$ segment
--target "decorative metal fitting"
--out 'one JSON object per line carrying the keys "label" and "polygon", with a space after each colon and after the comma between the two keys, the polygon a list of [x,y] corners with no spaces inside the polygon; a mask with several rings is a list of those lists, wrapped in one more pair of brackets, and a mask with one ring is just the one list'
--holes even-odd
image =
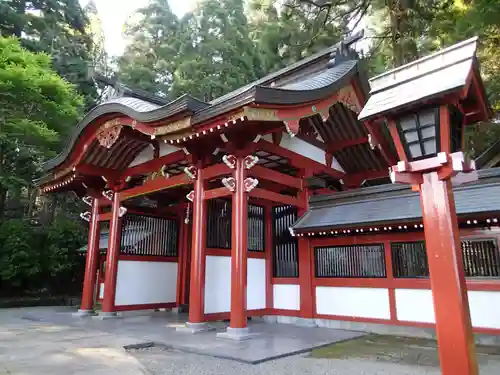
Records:
{"label": "decorative metal fitting", "polygon": [[112,201],[114,194],[112,190],[106,190],[108,191],[103,191],[102,194],[105,198],[111,201]]}
{"label": "decorative metal fitting", "polygon": [[190,217],[190,204],[187,204],[186,209],[186,211],[184,221],[185,224],[189,224],[190,220],[189,215]]}
{"label": "decorative metal fitting", "polygon": [[291,227],[288,228],[290,233],[292,237],[295,237],[295,233],[293,228]]}
{"label": "decorative metal fitting", "polygon": [[186,167],[185,166],[184,171],[188,176],[189,177],[194,180],[197,178],[197,168],[194,166],[189,166],[191,167]]}
{"label": "decorative metal fitting", "polygon": [[257,179],[249,177],[247,177],[244,181],[244,187],[246,192],[250,192],[252,190],[257,186],[259,182]]}
{"label": "decorative metal fitting", "polygon": [[237,160],[235,156],[231,155],[224,155],[222,159],[225,164],[231,169],[235,169]]}
{"label": "decorative metal fitting", "polygon": [[249,169],[256,165],[259,159],[257,156],[251,155],[249,155],[244,158],[244,164],[246,169]]}
{"label": "decorative metal fitting", "polygon": [[189,201],[193,202],[194,198],[194,190],[190,191],[186,196],[186,197]]}
{"label": "decorative metal fitting", "polygon": [[93,199],[94,198],[90,196],[86,196],[82,198],[82,201],[87,204],[87,205],[92,206]]}
{"label": "decorative metal fitting", "polygon": [[86,221],[89,222],[90,222],[91,215],[92,214],[88,211],[85,212],[80,214],[80,218],[81,218]]}
{"label": "decorative metal fitting", "polygon": [[233,177],[229,177],[227,178],[223,178],[222,180],[222,184],[231,192],[235,192],[236,190],[236,181]]}
{"label": "decorative metal fitting", "polygon": [[119,209],[119,215],[118,215],[120,218],[124,216],[127,212],[127,208],[122,206]]}

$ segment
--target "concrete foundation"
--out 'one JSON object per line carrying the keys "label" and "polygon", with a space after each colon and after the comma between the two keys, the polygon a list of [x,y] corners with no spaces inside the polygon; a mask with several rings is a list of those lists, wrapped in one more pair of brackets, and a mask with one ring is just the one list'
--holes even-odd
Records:
{"label": "concrete foundation", "polygon": [[93,310],[85,310],[79,309],[78,311],[72,314],[72,316],[80,318],[96,316],[96,312]]}
{"label": "concrete foundation", "polygon": [[178,332],[193,334],[201,333],[204,332],[213,331],[216,329],[206,323],[194,323],[186,322],[184,327],[177,327],[176,330]]}
{"label": "concrete foundation", "polygon": [[224,332],[217,333],[217,338],[228,339],[230,340],[241,341],[250,339],[258,335],[257,333],[252,333],[249,329],[248,327],[244,328],[235,328],[227,327],[226,331]]}
{"label": "concrete foundation", "polygon": [[99,312],[99,314],[93,317],[93,318],[101,320],[116,319],[121,319],[122,317],[116,314],[118,313],[115,312]]}
{"label": "concrete foundation", "polygon": [[[383,335],[389,335],[432,339],[436,339],[436,333],[434,328],[422,328],[407,326],[401,326],[385,324],[369,323],[322,319],[306,319],[297,317],[281,316],[263,316],[265,323],[273,323],[290,324],[298,326],[304,326],[304,321],[313,321],[314,326],[324,328],[337,329],[362,332],[373,333]],[[500,336],[496,335],[480,334],[475,334],[475,340],[477,345],[493,345],[500,346]],[[312,324],[309,322],[306,324]]]}

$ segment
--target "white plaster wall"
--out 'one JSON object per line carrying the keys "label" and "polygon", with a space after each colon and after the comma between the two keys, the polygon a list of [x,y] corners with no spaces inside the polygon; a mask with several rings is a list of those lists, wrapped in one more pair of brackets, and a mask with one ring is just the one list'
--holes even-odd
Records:
{"label": "white plaster wall", "polygon": [[286,284],[273,284],[273,306],[275,309],[296,310],[300,310],[300,285]]}
{"label": "white plaster wall", "polygon": [[431,290],[419,289],[396,289],[395,292],[397,319],[403,321],[435,323],[435,318],[432,294]]}
{"label": "white plaster wall", "polygon": [[483,327],[500,329],[500,292],[494,291],[469,291],[468,294],[470,309],[471,319],[473,327]]}
{"label": "white plaster wall", "polygon": [[[309,143],[302,140],[297,137],[292,137],[287,133],[283,133],[282,139],[280,145],[282,147],[311,159],[320,163],[326,166],[325,156],[325,152],[318,147],[314,146]],[[335,158],[333,158],[332,164],[330,167],[343,172],[343,169]]]}
{"label": "white plaster wall", "polygon": [[230,312],[231,264],[231,258],[223,256],[206,256],[205,286],[204,312],[208,314],[209,313]]}
{"label": "white plaster wall", "polygon": [[316,288],[316,306],[318,315],[319,314],[371,318],[386,319],[390,319],[389,293],[387,289],[383,288],[369,288],[347,287],[325,287],[321,286]]}
{"label": "white plaster wall", "polygon": [[[435,323],[435,319],[434,308],[431,290],[399,289],[395,290],[396,300],[397,316],[399,320],[405,321]],[[500,329],[500,292],[492,291],[468,291],[468,295],[472,325],[475,327],[492,328]]]}
{"label": "white plaster wall", "polygon": [[153,148],[148,146],[138,154],[134,160],[130,163],[129,167],[132,167],[146,162],[153,159],[154,153],[154,152]]}
{"label": "white plaster wall", "polygon": [[266,263],[265,259],[248,258],[247,269],[247,310],[262,309],[266,307]]}
{"label": "white plaster wall", "polygon": [[99,286],[99,299],[103,299],[104,297],[104,283],[100,283]]}
{"label": "white plaster wall", "polygon": [[178,268],[177,263],[171,262],[120,261],[118,263],[117,280],[115,300],[115,305],[119,306],[124,305],[167,303],[176,302],[177,282],[177,274]]}
{"label": "white plaster wall", "polygon": [[174,152],[179,150],[179,148],[171,145],[164,142],[159,142],[159,153],[160,157]]}

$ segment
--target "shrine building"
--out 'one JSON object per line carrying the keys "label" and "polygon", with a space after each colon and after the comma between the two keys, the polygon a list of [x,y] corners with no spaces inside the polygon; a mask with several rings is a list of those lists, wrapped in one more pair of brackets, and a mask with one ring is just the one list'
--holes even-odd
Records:
{"label": "shrine building", "polygon": [[[491,118],[476,56],[477,38],[470,39],[368,80],[352,44],[360,38],[355,36],[207,103],[186,94],[173,101],[129,90],[94,107],[75,127],[62,152],[44,165],[45,175],[36,182],[44,193],[73,191],[90,207],[80,217],[90,223],[80,315],[92,315],[98,302],[101,307],[97,315],[105,319],[130,310],[181,308],[189,311],[185,330],[192,333],[208,329],[207,322],[230,319],[227,336],[246,335],[248,317],[264,317],[269,321],[370,330],[383,326],[433,328],[435,320],[419,193],[408,185],[391,184],[390,168],[398,163],[398,145],[393,140],[394,130],[380,118],[381,114],[405,110],[411,118],[414,103],[425,104],[430,110],[418,116],[416,138],[425,141],[419,150],[409,141],[409,149],[422,155],[439,153],[425,143],[448,136],[451,151],[463,148],[463,126]],[[459,229],[473,331],[479,333],[500,334],[500,171],[487,155],[483,157],[474,182],[453,186]],[[458,131],[451,134],[438,133],[428,122],[436,115],[462,121]]]}

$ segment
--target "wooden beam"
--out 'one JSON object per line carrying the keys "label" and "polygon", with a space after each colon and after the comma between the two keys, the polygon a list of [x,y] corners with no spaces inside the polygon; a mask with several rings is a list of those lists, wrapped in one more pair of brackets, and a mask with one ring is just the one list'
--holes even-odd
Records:
{"label": "wooden beam", "polygon": [[153,180],[151,180],[142,185],[126,190],[120,192],[120,201],[124,201],[133,197],[139,196],[159,191],[178,186],[192,184],[193,182],[186,174],[180,174],[175,176],[167,178],[159,177]]}
{"label": "wooden beam", "polygon": [[294,197],[280,194],[263,189],[259,188],[255,188],[248,193],[250,197],[264,199],[272,202],[281,203],[286,205],[290,205],[295,206],[299,208],[305,208],[303,204],[304,202]]}
{"label": "wooden beam", "polygon": [[270,181],[282,185],[290,187],[301,190],[303,187],[303,183],[302,179],[290,176],[259,165],[256,165],[248,171],[248,175],[264,180]]}
{"label": "wooden beam", "polygon": [[173,164],[186,159],[186,155],[183,150],[179,150],[172,153],[163,156],[159,158],[148,161],[127,169],[122,172],[123,177],[139,175],[157,171],[164,165],[168,165]]}
{"label": "wooden beam", "polygon": [[208,200],[222,197],[229,196],[232,194],[226,187],[219,187],[221,188],[217,188],[209,190],[205,190],[204,193],[203,198],[204,200]]}
{"label": "wooden beam", "polygon": [[221,164],[217,164],[204,168],[203,175],[204,179],[207,180],[213,179],[213,178],[221,176],[228,175],[232,173],[232,171],[226,164],[220,163]]}
{"label": "wooden beam", "polygon": [[114,179],[119,176],[119,171],[109,168],[105,168],[83,163],[85,164],[80,164],[75,167],[75,172],[83,175],[92,176],[99,176],[97,177],[103,176],[110,180]]}
{"label": "wooden beam", "polygon": [[257,149],[289,159],[291,165],[298,168],[310,170],[314,174],[326,174],[334,178],[339,179],[344,178],[342,177],[346,174],[313,160],[308,158],[289,150],[275,145],[269,142],[264,140],[260,140],[257,144]]}

